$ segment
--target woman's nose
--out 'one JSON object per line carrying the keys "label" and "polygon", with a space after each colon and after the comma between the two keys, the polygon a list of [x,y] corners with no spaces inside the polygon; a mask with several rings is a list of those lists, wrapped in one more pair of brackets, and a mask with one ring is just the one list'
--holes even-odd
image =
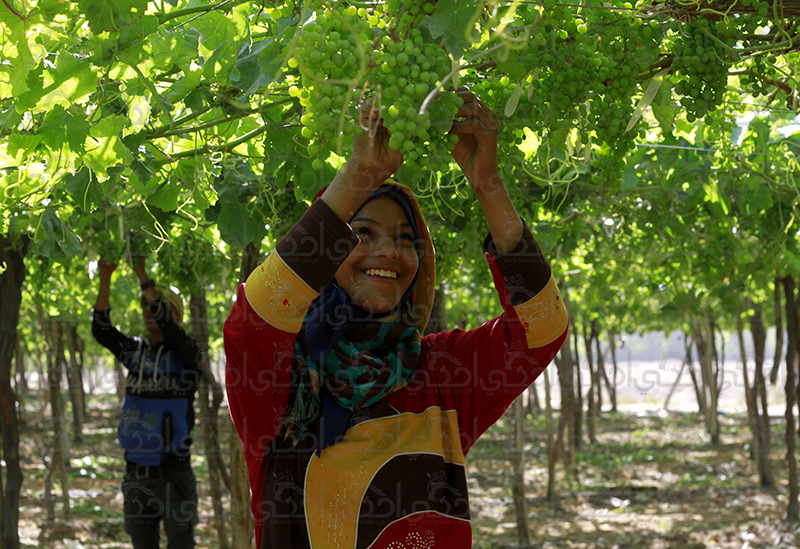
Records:
{"label": "woman's nose", "polygon": [[373,253],[378,256],[382,257],[393,258],[399,254],[394,240],[388,236],[375,239],[374,244]]}

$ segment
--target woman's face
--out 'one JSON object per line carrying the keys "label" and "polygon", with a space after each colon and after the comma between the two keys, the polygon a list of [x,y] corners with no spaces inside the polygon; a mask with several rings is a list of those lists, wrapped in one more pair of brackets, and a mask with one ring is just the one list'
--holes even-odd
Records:
{"label": "woman's face", "polygon": [[356,305],[369,312],[388,312],[397,305],[415,277],[419,264],[414,245],[414,231],[401,207],[391,198],[377,198],[364,205],[349,224],[361,241],[339,268],[335,276],[336,280]]}

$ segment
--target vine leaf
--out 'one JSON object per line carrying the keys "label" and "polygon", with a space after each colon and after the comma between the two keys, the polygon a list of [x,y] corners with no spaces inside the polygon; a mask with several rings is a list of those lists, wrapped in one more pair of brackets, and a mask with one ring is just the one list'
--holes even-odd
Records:
{"label": "vine leaf", "polygon": [[453,93],[446,92],[441,94],[429,105],[428,109],[430,116],[431,126],[443,133],[449,132],[453,123],[453,113],[456,106],[456,95]]}
{"label": "vine leaf", "polygon": [[664,69],[652,77],[647,89],[636,107],[632,116],[623,134],[629,132],[638,122],[644,112],[654,99],[660,88],[663,82],[663,76],[668,73],[668,69]]}
{"label": "vine leaf", "polygon": [[148,2],[144,0],[78,0],[79,8],[85,15],[93,34],[98,35],[106,31],[116,31],[145,12]]}
{"label": "vine leaf", "polygon": [[280,58],[280,43],[270,38],[254,43],[247,51],[240,56],[231,75],[231,79],[238,88],[244,90],[247,95],[254,93],[260,88],[273,82],[277,74],[280,81],[282,77]]}
{"label": "vine leaf", "polygon": [[671,135],[675,124],[676,111],[676,107],[672,99],[672,89],[675,83],[668,78],[664,78],[663,82],[651,105],[652,111],[654,116],[658,122],[661,129],[665,136]]}
{"label": "vine leaf", "polygon": [[508,100],[504,109],[504,113],[507,118],[513,116],[513,115],[517,108],[521,95],[523,89],[524,81],[515,88]]}
{"label": "vine leaf", "polygon": [[436,4],[436,12],[430,17],[429,30],[434,38],[442,37],[449,52],[457,59],[462,57],[471,44],[467,37],[467,33],[472,33],[470,25],[473,21],[477,8],[475,0],[461,0],[457,2],[453,0],[442,0]]}
{"label": "vine leaf", "polygon": [[100,203],[103,197],[103,191],[99,183],[95,181],[88,169],[83,168],[73,176],[67,174],[64,178],[65,190],[71,195],[75,203],[83,211],[88,213],[95,209]]}
{"label": "vine leaf", "polygon": [[64,258],[69,258],[77,256],[81,252],[80,242],[78,238],[69,226],[63,223],[52,210],[46,210],[42,215],[41,223],[35,234],[34,241],[31,251],[36,254],[55,259]]}

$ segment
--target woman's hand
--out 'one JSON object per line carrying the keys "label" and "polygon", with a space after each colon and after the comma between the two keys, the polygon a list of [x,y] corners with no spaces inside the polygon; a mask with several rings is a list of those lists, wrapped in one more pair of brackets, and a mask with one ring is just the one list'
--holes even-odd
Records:
{"label": "woman's hand", "polygon": [[524,231],[524,226],[498,172],[498,158],[497,154],[500,119],[471,92],[461,87],[456,93],[465,101],[459,109],[450,133],[458,136],[459,140],[453,152],[453,156],[469,181],[484,212],[495,248],[501,254],[509,252],[516,247]]}
{"label": "woman's hand", "polygon": [[373,191],[398,170],[402,162],[402,156],[400,152],[389,147],[390,132],[384,125],[380,110],[369,101],[360,107],[358,124],[362,130],[361,134],[354,137],[354,143],[353,152],[347,162],[348,170],[355,174],[360,173],[370,178]]}
{"label": "woman's hand", "polygon": [[383,123],[379,109],[375,108],[372,103],[365,103],[360,107],[358,122],[362,129],[362,133],[354,138],[354,146],[352,154],[320,198],[346,223],[370,195],[391,176],[398,170],[402,162],[402,155],[397,151],[389,147],[390,133]]}
{"label": "woman's hand", "polygon": [[116,263],[110,263],[105,260],[106,259],[101,257],[98,262],[98,270],[101,280],[110,280],[112,274],[116,269],[119,265]]}
{"label": "woman's hand", "polygon": [[457,95],[465,102],[459,108],[450,133],[460,138],[452,154],[476,193],[490,192],[498,185],[502,185],[498,173],[498,162],[497,151],[500,120],[478,97],[465,88],[458,88]]}

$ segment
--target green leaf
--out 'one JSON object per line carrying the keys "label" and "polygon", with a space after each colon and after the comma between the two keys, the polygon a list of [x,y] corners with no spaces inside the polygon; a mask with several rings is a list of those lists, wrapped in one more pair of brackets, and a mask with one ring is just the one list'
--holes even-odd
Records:
{"label": "green leaf", "polygon": [[206,58],[204,69],[204,76],[210,81],[222,83],[228,80],[228,76],[236,61],[236,57],[241,43],[234,23],[223,14],[215,11],[207,13],[192,23],[193,27],[199,34],[199,53]]}
{"label": "green leaf", "polygon": [[87,139],[86,152],[84,156],[84,164],[88,167],[96,172],[102,177],[107,176],[109,168],[118,164],[128,165],[134,160],[128,148],[122,143],[118,137],[107,137],[93,138],[91,137]]}
{"label": "green leaf", "polygon": [[260,88],[274,82],[280,83],[284,77],[281,67],[280,43],[268,38],[253,44],[243,55],[238,58],[235,66],[236,72],[236,79],[232,73],[231,79],[236,86],[248,95],[254,93]]}
{"label": "green leaf", "polygon": [[221,194],[219,203],[220,208],[217,223],[221,238],[228,244],[243,246],[251,242],[260,242],[267,233],[264,223],[259,215],[255,215],[246,208],[244,204],[240,202],[234,193],[229,192]]}
{"label": "green leaf", "polygon": [[81,250],[79,239],[69,227],[61,221],[53,211],[47,209],[42,215],[41,222],[34,236],[31,252],[54,259],[66,259],[77,256]]}
{"label": "green leaf", "polygon": [[279,167],[281,166],[295,154],[294,149],[296,145],[294,139],[297,132],[297,128],[275,128],[269,130],[265,138],[265,146],[264,148],[266,156],[264,163],[263,172],[267,176],[272,176]]}
{"label": "green leaf", "polygon": [[65,52],[59,54],[55,71],[46,71],[53,82],[42,90],[36,90],[29,79],[29,83],[33,97],[39,96],[31,110],[38,112],[48,111],[58,105],[69,107],[77,103],[82,103],[94,92],[97,85],[97,76],[94,72],[90,58],[81,59]]}
{"label": "green leaf", "polygon": [[15,104],[13,104],[4,112],[0,112],[0,128],[7,129],[12,129],[19,125],[22,120],[22,115],[16,111]]}
{"label": "green leaf", "polygon": [[646,109],[653,101],[661,87],[664,80],[664,76],[668,71],[670,69],[664,69],[652,77],[647,89],[641,98],[635,109],[633,114],[627,125],[626,130],[622,133],[627,133],[636,125]]}
{"label": "green leaf", "polygon": [[675,124],[676,108],[672,99],[672,90],[674,83],[667,77],[663,81],[651,103],[652,112],[665,136],[671,135]]}
{"label": "green leaf", "polygon": [[29,73],[39,64],[31,53],[26,30],[33,21],[27,22],[18,18],[8,10],[2,9],[0,13],[0,59],[6,62],[0,64],[0,98],[13,97],[18,97],[29,90],[28,85]]}
{"label": "green leaf", "polygon": [[179,32],[167,32],[160,28],[155,34],[151,34],[148,38],[150,44],[151,54],[151,59],[155,68],[165,71],[170,69],[174,66],[178,66],[185,70],[189,69],[192,60],[198,57],[196,45],[194,47],[187,42],[183,34]]}
{"label": "green leaf", "polygon": [[443,92],[433,101],[429,104],[428,109],[430,115],[431,125],[444,134],[449,132],[452,127],[454,118],[454,113],[457,108],[456,103],[457,95],[453,92]]}
{"label": "green leaf", "polygon": [[521,81],[511,94],[505,106],[504,111],[504,115],[508,118],[512,116],[516,110],[519,102],[524,85],[524,81]]}
{"label": "green leaf", "polygon": [[107,116],[102,119],[96,124],[91,127],[90,134],[94,137],[108,137],[119,136],[125,126],[129,124],[129,120],[126,116],[118,115],[111,116]]}
{"label": "green leaf", "polygon": [[81,11],[85,15],[92,33],[99,35],[106,31],[118,31],[125,25],[131,22],[136,18],[144,14],[147,6],[147,0],[78,0],[78,4]]}
{"label": "green leaf", "polygon": [[193,71],[189,70],[184,71],[184,75],[179,78],[172,86],[167,93],[167,99],[173,104],[179,102],[197,88],[201,81],[203,76],[203,70],[198,68],[199,69]]}
{"label": "green leaf", "polygon": [[475,0],[440,0],[436,5],[436,10],[430,19],[429,30],[434,38],[442,37],[449,52],[457,59],[461,58],[471,45],[471,38],[474,31],[475,16],[478,8]]}
{"label": "green leaf", "polygon": [[99,183],[95,181],[88,169],[82,169],[73,176],[69,175],[65,176],[62,180],[68,193],[72,196],[75,203],[83,212],[90,212],[98,206],[103,197],[103,191]]}
{"label": "green leaf", "polygon": [[183,189],[180,181],[176,176],[174,182],[171,176],[156,189],[154,193],[149,196],[146,201],[147,205],[155,206],[166,212],[172,211],[176,210],[180,202],[181,196]]}
{"label": "green leaf", "polygon": [[122,27],[119,34],[118,51],[120,60],[126,63],[133,64],[137,64],[144,60],[152,58],[152,53],[149,49],[150,45],[148,38],[151,34],[155,34],[158,30],[158,17],[154,15],[149,15],[132,20],[129,24]]}
{"label": "green leaf", "polygon": [[19,134],[15,133],[8,136],[8,144],[7,153],[19,162],[23,162],[25,157],[31,154],[38,147],[42,140],[42,135]]}

